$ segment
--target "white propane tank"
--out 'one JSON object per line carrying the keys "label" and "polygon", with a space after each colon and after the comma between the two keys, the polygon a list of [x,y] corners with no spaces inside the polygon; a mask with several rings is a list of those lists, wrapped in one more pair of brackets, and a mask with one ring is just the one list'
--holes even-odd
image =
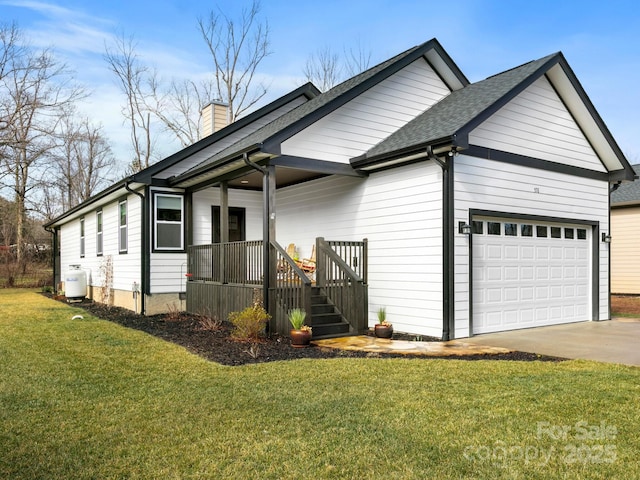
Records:
{"label": "white propane tank", "polygon": [[67,299],[76,300],[80,300],[80,301],[86,297],[87,287],[87,276],[85,271],[80,268],[80,265],[70,265],[68,270],[65,275],[65,295]]}

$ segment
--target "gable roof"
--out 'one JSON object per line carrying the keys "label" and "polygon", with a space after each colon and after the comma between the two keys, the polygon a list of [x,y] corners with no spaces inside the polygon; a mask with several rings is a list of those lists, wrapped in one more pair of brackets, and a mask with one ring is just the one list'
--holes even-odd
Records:
{"label": "gable roof", "polygon": [[623,154],[586,94],[561,53],[555,53],[469,85],[451,94],[360,156],[352,159],[351,163],[354,168],[375,168],[407,157],[424,154],[428,146],[434,149],[440,148],[465,150],[468,146],[468,137],[471,131],[487,119],[542,76],[546,75],[585,134],[608,171],[619,171],[621,179],[632,180],[634,174]]}
{"label": "gable roof", "polygon": [[216,132],[146,168],[132,175],[113,184],[85,201],[45,224],[45,229],[57,225],[63,220],[83,213],[92,210],[96,202],[107,203],[113,201],[123,195],[129,189],[151,184],[154,176],[184,160],[207,149],[223,139],[230,136],[300,97],[304,97],[310,101],[321,93],[312,83],[308,82],[270,103],[230,124]]}
{"label": "gable roof", "polygon": [[[640,204],[640,180],[636,179],[635,181],[621,184],[616,190],[611,193],[611,202],[612,206],[620,206]],[[637,176],[640,175],[640,163],[632,166]]]}
{"label": "gable roof", "polygon": [[261,153],[267,155],[280,153],[280,144],[284,141],[364,92],[423,56],[436,67],[440,75],[451,90],[461,89],[470,83],[435,38],[418,46],[414,47],[347,80],[284,115],[225,149],[199,165],[174,179],[172,185],[189,186],[203,181],[206,177],[216,175],[210,172],[211,168],[221,167],[245,153]]}

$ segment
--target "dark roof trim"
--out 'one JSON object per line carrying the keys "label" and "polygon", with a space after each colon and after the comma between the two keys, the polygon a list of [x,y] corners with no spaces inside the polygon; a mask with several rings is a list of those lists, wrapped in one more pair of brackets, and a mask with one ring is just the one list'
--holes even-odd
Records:
{"label": "dark roof trim", "polygon": [[202,165],[182,174],[177,177],[169,178],[169,185],[182,188],[184,184],[194,178],[205,174],[210,171],[217,169],[241,158],[244,153],[250,155],[261,149],[259,144],[257,145],[252,145],[247,148],[224,157],[216,161],[215,163]]}
{"label": "dark roof trim", "polygon": [[309,82],[244,117],[239,119],[216,132],[183,149],[153,165],[137,173],[133,177],[136,182],[151,184],[151,178],[162,170],[166,169],[207,147],[217,142],[223,138],[241,129],[254,122],[258,119],[276,110],[289,103],[300,96],[304,96],[311,99],[317,96],[321,93],[311,82]]}
{"label": "dark roof trim", "polygon": [[422,154],[427,155],[426,151],[428,146],[432,146],[436,150],[454,146],[454,142],[452,137],[445,137],[434,141],[395,150],[395,151],[374,156],[369,156],[365,153],[357,157],[351,158],[350,163],[354,169],[361,169],[373,166],[380,163],[387,163],[404,158]]}
{"label": "dark roof trim", "polygon": [[263,152],[278,154],[280,150],[280,144],[287,139],[296,134],[363,93],[422,57],[428,62],[425,54],[431,50],[435,50],[453,72],[463,85],[468,85],[469,81],[436,39],[432,39],[414,48],[397,60],[362,82],[347,90],[337,97],[268,138],[263,143]]}
{"label": "dark roof trim", "polygon": [[[129,178],[120,181],[114,184],[85,201],[65,212],[44,225],[44,228],[48,228],[53,225],[64,219],[74,215],[76,213],[88,207],[90,204],[102,199],[119,191],[125,189],[126,185],[131,183],[131,179]],[[100,207],[95,207],[97,211]],[[122,192],[126,194],[126,191]]]}
{"label": "dark roof trim", "polygon": [[487,120],[500,109],[507,104],[514,98],[525,90],[541,77],[553,66],[560,61],[562,56],[559,52],[552,56],[532,73],[508,92],[462,127],[453,134],[462,145],[468,144],[468,137],[470,132]]}
{"label": "dark roof trim", "polygon": [[348,164],[340,164],[332,162],[300,157],[290,156],[284,156],[276,157],[270,160],[268,164],[275,166],[279,166],[298,169],[328,175],[338,175],[362,177],[368,176],[365,173],[355,170]]}
{"label": "dark roof trim", "polygon": [[498,150],[489,149],[489,148],[471,145],[463,154],[475,157],[516,165],[544,170],[590,179],[606,181],[611,181],[610,174],[606,172],[601,172],[540,159]]}

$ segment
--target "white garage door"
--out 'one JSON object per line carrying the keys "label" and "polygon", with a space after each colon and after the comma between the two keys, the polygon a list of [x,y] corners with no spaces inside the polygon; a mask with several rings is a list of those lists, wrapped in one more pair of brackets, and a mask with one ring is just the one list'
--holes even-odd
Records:
{"label": "white garage door", "polygon": [[485,333],[589,320],[591,311],[591,229],[584,226],[520,221],[512,219],[476,218],[473,224],[473,333]]}

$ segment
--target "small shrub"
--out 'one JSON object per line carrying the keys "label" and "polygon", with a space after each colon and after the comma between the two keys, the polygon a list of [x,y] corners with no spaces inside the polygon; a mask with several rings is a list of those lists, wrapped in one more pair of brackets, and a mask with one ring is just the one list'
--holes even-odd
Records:
{"label": "small shrub", "polygon": [[264,308],[256,303],[250,307],[246,308],[240,312],[231,312],[229,315],[229,320],[234,326],[232,333],[232,337],[245,340],[256,339],[261,335],[267,322],[271,317],[264,309]]}
{"label": "small shrub", "polygon": [[204,331],[219,331],[222,327],[222,322],[216,315],[199,313],[197,316],[198,320],[198,329]]}
{"label": "small shrub", "polygon": [[178,321],[182,319],[181,312],[174,302],[170,304],[167,304],[167,309],[166,320],[169,321]]}

